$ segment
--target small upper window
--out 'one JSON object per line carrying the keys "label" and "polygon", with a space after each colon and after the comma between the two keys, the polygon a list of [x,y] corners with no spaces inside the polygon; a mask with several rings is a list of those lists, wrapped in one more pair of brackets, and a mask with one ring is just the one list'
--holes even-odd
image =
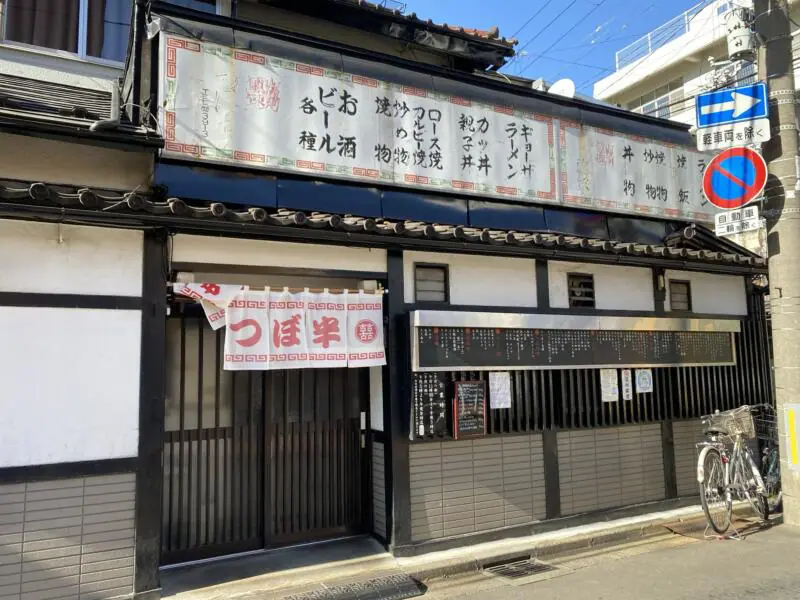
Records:
{"label": "small upper window", "polygon": [[73,0],[46,1],[42,0],[5,0],[4,40],[73,53],[82,58],[97,58],[117,62],[124,62],[126,58],[133,0],[93,0],[89,2]]}
{"label": "small upper window", "polygon": [[669,284],[670,298],[670,310],[675,311],[691,311],[691,293],[690,282],[686,281],[682,281],[670,280]]}
{"label": "small upper window", "polygon": [[568,296],[570,308],[595,308],[595,298],[594,279],[592,274],[571,273],[567,275],[568,283]]}
{"label": "small upper window", "polygon": [[449,302],[448,277],[448,271],[447,266],[441,265],[420,265],[418,264],[414,266],[415,282],[415,300],[418,302]]}
{"label": "small upper window", "polygon": [[717,7],[717,15],[721,15],[728,11],[729,7],[729,3],[725,2],[726,3],[723,3]]}

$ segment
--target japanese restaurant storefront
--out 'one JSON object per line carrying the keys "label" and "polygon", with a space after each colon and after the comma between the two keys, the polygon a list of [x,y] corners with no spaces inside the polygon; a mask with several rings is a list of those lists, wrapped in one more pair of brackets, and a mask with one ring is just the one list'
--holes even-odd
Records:
{"label": "japanese restaurant storefront", "polygon": [[[537,529],[540,523],[600,510],[694,495],[691,465],[697,416],[708,410],[771,399],[762,299],[751,279],[765,270],[763,260],[690,224],[712,220],[699,188],[706,157],[691,149],[685,129],[576,101],[562,100],[406,65],[402,67],[317,43],[313,53],[296,39],[231,23],[215,26],[154,14],[149,52],[159,67],[157,88],[165,145],[154,179],[185,212],[172,243],[174,310],[169,320],[161,561],[172,562],[353,532],[370,532],[399,555]],[[268,288],[291,302],[334,304],[337,293],[364,288],[382,303],[385,355],[362,368],[348,360],[335,370],[310,360],[299,370],[266,363],[241,372],[223,364],[232,324],[214,331],[201,312],[174,292],[187,282]],[[348,346],[360,317],[306,312],[309,345],[322,320],[338,318]],[[276,326],[272,296],[266,328]],[[230,399],[216,390],[231,385]]]}
{"label": "japanese restaurant storefront", "polygon": [[[399,555],[567,525],[576,515],[691,496],[695,491],[691,469],[698,416],[714,409],[772,399],[763,294],[753,281],[767,272],[764,260],[693,225],[713,220],[699,189],[705,157],[689,148],[689,135],[681,126],[577,100],[553,97],[501,80],[396,60],[232,19],[190,20],[191,14],[155,4],[129,72],[136,104],[155,106],[165,148],[155,166],[152,189],[107,200],[100,189],[92,207],[61,204],[64,222],[144,229],[139,438],[136,471],[136,593],[157,597],[159,566],[356,533],[373,535]],[[38,219],[60,194],[31,193],[26,209]]]}

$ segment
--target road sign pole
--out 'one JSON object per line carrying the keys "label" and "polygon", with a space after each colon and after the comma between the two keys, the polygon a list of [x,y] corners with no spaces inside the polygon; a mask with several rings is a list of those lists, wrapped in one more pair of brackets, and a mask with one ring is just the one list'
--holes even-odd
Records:
{"label": "road sign pole", "polygon": [[765,190],[765,214],[767,218],[769,263],[769,283],[772,319],[775,389],[781,445],[781,472],[785,523],[800,527],[800,472],[790,469],[786,459],[799,449],[788,448],[786,440],[797,440],[797,435],[787,436],[784,414],[788,405],[800,400],[800,203],[796,190],[798,178],[796,162],[798,150],[798,135],[795,112],[795,87],[788,0],[754,0],[755,28],[763,42],[759,55],[759,78],[768,82],[772,139],[764,145],[764,155],[767,160],[769,175]]}

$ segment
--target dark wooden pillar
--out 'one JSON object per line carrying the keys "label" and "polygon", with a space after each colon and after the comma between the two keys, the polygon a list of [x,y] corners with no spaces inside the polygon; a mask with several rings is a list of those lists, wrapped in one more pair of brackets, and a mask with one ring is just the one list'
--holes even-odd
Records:
{"label": "dark wooden pillar", "polygon": [[386,457],[387,489],[387,528],[389,547],[407,545],[411,540],[410,475],[409,463],[410,407],[409,381],[410,375],[410,344],[408,316],[405,311],[404,290],[403,255],[402,251],[389,250],[387,257],[387,285],[388,289],[387,312],[388,316],[387,365],[384,382],[384,408],[385,430],[388,437]]}
{"label": "dark wooden pillar", "polygon": [[139,439],[139,454],[136,481],[136,517],[135,584],[134,590],[137,598],[160,598],[159,568],[161,544],[162,460],[164,437],[165,403],[166,288],[167,266],[165,262],[168,236],[164,230],[144,232],[140,378]]}

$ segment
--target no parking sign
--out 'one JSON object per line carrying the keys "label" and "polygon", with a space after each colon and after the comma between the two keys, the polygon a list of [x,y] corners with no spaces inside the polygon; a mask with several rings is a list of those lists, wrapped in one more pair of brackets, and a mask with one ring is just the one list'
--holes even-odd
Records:
{"label": "no parking sign", "polygon": [[714,206],[726,210],[735,209],[743,206],[759,196],[763,190],[767,179],[767,166],[762,156],[756,151],[746,147],[734,147],[719,153],[708,165],[703,176],[703,190],[706,197]]}

